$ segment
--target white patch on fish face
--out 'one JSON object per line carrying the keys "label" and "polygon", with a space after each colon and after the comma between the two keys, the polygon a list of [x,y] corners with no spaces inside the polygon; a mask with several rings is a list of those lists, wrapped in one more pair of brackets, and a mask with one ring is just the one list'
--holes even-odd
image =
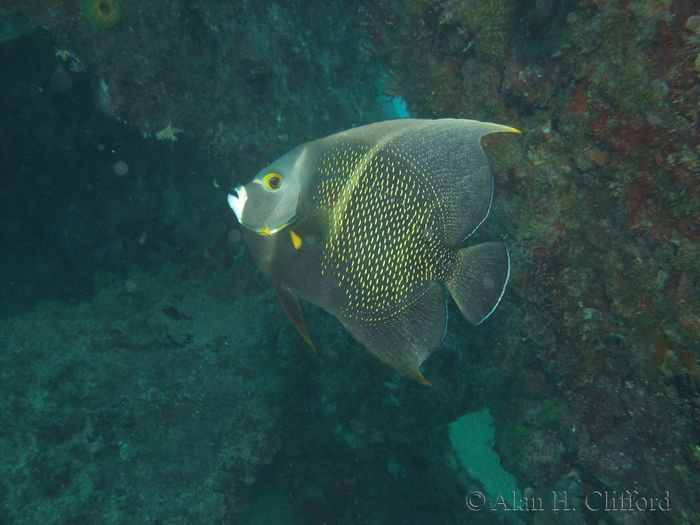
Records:
{"label": "white patch on fish face", "polygon": [[[248,229],[257,233],[262,233],[268,235],[272,235],[284,227],[286,223],[279,225],[279,227],[270,228],[268,223],[258,223],[255,216],[260,213],[246,213],[246,206],[249,200],[253,203],[253,207],[248,209],[257,211],[262,207],[269,209],[270,199],[262,194],[257,200],[255,197],[263,188],[256,179],[250,183],[259,185],[257,187],[253,186],[251,192],[253,199],[249,199],[248,192],[244,186],[235,187],[236,196],[229,194],[227,199],[230,206],[237,218],[240,224]],[[278,206],[271,211],[277,211]],[[267,203],[267,207],[263,206]],[[252,219],[248,220],[252,216]]]}
{"label": "white patch on fish face", "polygon": [[227,199],[229,205],[235,214],[239,222],[239,223],[243,224],[243,219],[242,219],[244,207],[247,200],[247,194],[244,186],[240,186],[234,189],[238,196],[236,196],[229,194]]}
{"label": "white patch on fish face", "polygon": [[[296,219],[300,197],[305,186],[307,169],[305,170],[306,149],[303,145],[281,157],[258,173],[247,185],[236,188],[237,197],[229,195],[228,202],[242,226],[251,231],[267,235],[272,235],[283,229]],[[273,175],[281,179],[279,189],[271,189],[265,186],[266,177]]]}

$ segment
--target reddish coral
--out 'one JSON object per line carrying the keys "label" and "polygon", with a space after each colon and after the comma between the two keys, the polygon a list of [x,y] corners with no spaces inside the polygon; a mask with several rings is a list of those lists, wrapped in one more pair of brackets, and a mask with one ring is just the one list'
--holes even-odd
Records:
{"label": "reddish coral", "polygon": [[582,86],[576,91],[574,95],[569,101],[568,108],[568,112],[573,115],[582,115],[588,113],[589,109],[588,100],[588,95]]}

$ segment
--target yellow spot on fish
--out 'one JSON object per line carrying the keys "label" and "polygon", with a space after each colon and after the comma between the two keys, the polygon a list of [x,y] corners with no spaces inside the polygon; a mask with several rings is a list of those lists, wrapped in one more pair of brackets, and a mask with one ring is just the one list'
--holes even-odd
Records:
{"label": "yellow spot on fish", "polygon": [[302,240],[300,236],[295,233],[295,232],[290,230],[290,235],[294,248],[298,250],[302,245]]}

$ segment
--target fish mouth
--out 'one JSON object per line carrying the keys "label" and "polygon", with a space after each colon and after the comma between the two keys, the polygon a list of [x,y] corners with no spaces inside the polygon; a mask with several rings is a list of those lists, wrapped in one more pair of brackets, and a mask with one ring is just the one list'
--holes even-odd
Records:
{"label": "fish mouth", "polygon": [[244,207],[248,197],[244,186],[239,186],[234,189],[235,195],[229,194],[227,198],[228,203],[230,207],[236,216],[240,224],[244,225],[242,218],[243,214]]}
{"label": "fish mouth", "polygon": [[245,224],[243,220],[243,214],[246,202],[248,198],[247,193],[244,186],[240,186],[233,189],[236,195],[229,194],[227,200],[230,207],[236,216],[240,224],[247,229],[256,233],[268,235],[272,235],[278,230],[272,231],[267,228],[253,228]]}

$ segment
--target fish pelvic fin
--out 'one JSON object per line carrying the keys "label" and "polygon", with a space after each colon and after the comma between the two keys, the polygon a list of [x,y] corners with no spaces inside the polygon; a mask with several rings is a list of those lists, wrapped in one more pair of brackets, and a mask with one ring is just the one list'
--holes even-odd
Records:
{"label": "fish pelvic fin", "polygon": [[478,324],[485,320],[497,307],[504,293],[510,274],[510,260],[506,244],[499,242],[490,242],[458,250],[456,257],[456,261],[450,276],[445,284],[463,315],[473,324]]}
{"label": "fish pelvic fin", "polygon": [[304,340],[308,343],[314,352],[317,353],[317,349],[310,336],[307,329],[298,297],[292,291],[278,283],[274,282],[274,288],[277,296],[286,314]]}

